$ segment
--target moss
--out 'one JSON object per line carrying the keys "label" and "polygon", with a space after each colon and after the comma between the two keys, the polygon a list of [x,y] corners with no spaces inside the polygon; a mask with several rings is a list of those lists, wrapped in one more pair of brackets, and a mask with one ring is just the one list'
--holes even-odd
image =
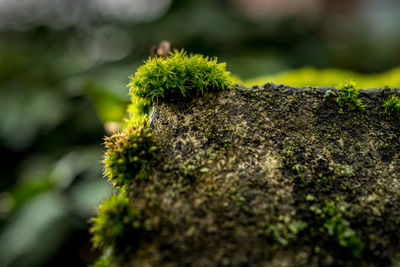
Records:
{"label": "moss", "polygon": [[151,105],[149,101],[136,97],[132,96],[132,103],[128,105],[127,110],[127,117],[128,117],[125,121],[125,128],[129,128],[130,126],[134,126],[139,127],[144,122],[142,121],[147,121],[149,113],[151,109]]}
{"label": "moss", "polygon": [[400,98],[394,95],[392,95],[392,96],[384,101],[383,106],[385,108],[385,112],[390,118],[393,117],[400,117]]}
{"label": "moss", "polygon": [[98,207],[97,216],[92,221],[92,226],[90,231],[93,235],[92,240],[94,246],[104,250],[111,249],[116,253],[123,255],[122,254],[130,251],[135,244],[135,240],[137,241],[141,235],[141,231],[151,231],[151,226],[143,217],[139,211],[132,208],[128,197],[126,191],[122,190],[119,194],[115,194],[109,199],[105,199],[103,203]]}
{"label": "moss", "polygon": [[104,173],[110,181],[119,190],[109,199],[105,199],[103,203],[99,206],[97,214],[92,220],[92,225],[91,229],[93,245],[104,250],[111,250],[112,254],[101,258],[92,266],[97,267],[110,266],[112,258],[119,262],[125,261],[129,254],[139,246],[139,241],[144,232],[150,232],[152,229],[152,223],[144,218],[143,212],[132,207],[127,194],[127,189],[131,184],[134,179],[141,180],[146,180],[148,176],[147,172],[148,162],[155,157],[156,148],[154,145],[152,134],[148,131],[146,120],[138,127],[130,126],[125,130],[110,137],[105,138],[106,151],[104,159]]}
{"label": "moss", "polygon": [[349,111],[357,110],[361,110],[365,108],[365,106],[362,102],[362,100],[358,98],[359,93],[355,82],[349,81],[351,82],[344,83],[338,86],[337,89],[339,92],[337,97],[336,100],[340,108],[339,109],[339,113],[343,113],[345,109]]}
{"label": "moss", "polygon": [[130,126],[128,129],[120,133],[114,134],[113,136],[105,138],[106,151],[104,161],[104,174],[115,187],[129,186],[134,178],[145,178],[145,166],[148,161],[153,158],[156,148],[153,144],[152,134],[148,130],[145,123],[138,127]]}
{"label": "moss", "polygon": [[188,55],[183,50],[179,51],[175,50],[168,58],[158,57],[148,59],[137,71],[134,76],[130,77],[130,81],[128,85],[130,88],[130,94],[134,97],[136,96],[152,102],[160,100],[185,99],[204,94],[205,92],[215,90],[225,90],[229,89],[232,83],[230,73],[226,71],[226,67],[225,63],[218,63],[216,58],[203,57],[202,55]]}

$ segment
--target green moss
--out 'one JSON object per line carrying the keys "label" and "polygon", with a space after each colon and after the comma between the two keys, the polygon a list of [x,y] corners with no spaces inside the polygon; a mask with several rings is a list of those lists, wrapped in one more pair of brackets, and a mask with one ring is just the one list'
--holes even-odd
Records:
{"label": "green moss", "polygon": [[154,153],[156,149],[153,145],[152,135],[148,131],[145,123],[143,125],[137,128],[131,125],[125,132],[118,133],[110,137],[105,138],[105,144],[107,149],[104,160],[105,176],[107,176],[110,182],[116,187],[129,186],[135,177],[145,177],[145,175],[137,175],[139,174],[143,174],[145,165],[150,159],[154,157]]}
{"label": "green moss", "polygon": [[92,221],[91,233],[93,234],[92,241],[94,246],[101,248],[104,250],[111,248],[115,251],[125,251],[130,248],[131,245],[134,244],[135,236],[137,237],[142,228],[146,229],[149,227],[144,227],[144,220],[139,212],[132,208],[126,193],[127,192],[123,191],[118,194],[113,195],[110,199],[106,199],[98,208],[97,216]]}
{"label": "green moss", "polygon": [[393,95],[391,97],[384,101],[383,107],[385,108],[385,112],[389,117],[398,116],[400,115],[400,100],[397,96]]}
{"label": "green moss", "polygon": [[133,77],[131,75],[129,85],[131,95],[146,99],[151,102],[162,100],[169,100],[177,98],[190,98],[194,96],[201,95],[206,91],[215,90],[226,90],[230,88],[232,81],[230,73],[226,71],[226,67],[225,63],[218,63],[216,58],[203,57],[202,55],[188,55],[183,50],[179,51],[175,50],[168,58],[158,57],[148,59],[137,71]]}
{"label": "green moss", "polygon": [[339,92],[337,97],[336,100],[339,105],[340,109],[339,110],[340,113],[344,112],[343,108],[349,111],[357,110],[361,110],[365,108],[365,106],[362,102],[362,100],[358,98],[358,94],[359,94],[356,83],[352,81],[345,83],[338,86],[337,88]]}
{"label": "green moss", "polygon": [[139,127],[144,122],[142,121],[147,121],[151,108],[151,106],[150,102],[144,99],[139,99],[141,98],[133,96],[131,97],[132,103],[128,105],[127,112],[128,118],[125,122],[125,128],[129,128],[130,126],[134,126]]}

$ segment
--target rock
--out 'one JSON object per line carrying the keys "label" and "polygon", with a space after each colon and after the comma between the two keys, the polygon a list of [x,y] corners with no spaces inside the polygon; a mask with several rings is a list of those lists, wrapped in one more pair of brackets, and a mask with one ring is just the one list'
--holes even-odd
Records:
{"label": "rock", "polygon": [[248,88],[236,85],[229,91],[208,94],[187,102],[155,103],[150,118],[150,127],[159,150],[159,157],[150,163],[149,179],[135,180],[130,189],[130,199],[133,207],[144,214],[147,226],[146,236],[132,242],[136,248],[129,256],[127,266],[327,266],[332,265],[383,266],[400,264],[400,145],[399,120],[386,120],[382,102],[390,94],[400,91],[383,89],[360,90],[360,96],[367,106],[365,110],[339,114],[335,97],[323,98],[327,90],[337,91],[333,88],[294,88],[282,85],[267,84],[263,86]]}

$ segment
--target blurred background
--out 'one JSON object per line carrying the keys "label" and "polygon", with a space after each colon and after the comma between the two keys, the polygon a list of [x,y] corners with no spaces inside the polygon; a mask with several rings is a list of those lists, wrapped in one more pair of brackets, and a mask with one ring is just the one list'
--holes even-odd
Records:
{"label": "blurred background", "polygon": [[190,52],[219,57],[236,77],[244,80],[307,66],[318,69],[339,68],[367,74],[386,71],[400,65],[400,33],[399,29],[400,4],[398,0],[116,0],[0,0],[0,217],[0,266],[86,266],[96,259],[98,252],[92,249],[88,232],[89,220],[102,198],[111,195],[111,188],[102,176],[101,158],[103,153],[102,138],[106,135],[105,125],[123,120],[129,99],[127,87],[128,78],[149,55],[151,46],[168,39],[174,48],[184,48]]}

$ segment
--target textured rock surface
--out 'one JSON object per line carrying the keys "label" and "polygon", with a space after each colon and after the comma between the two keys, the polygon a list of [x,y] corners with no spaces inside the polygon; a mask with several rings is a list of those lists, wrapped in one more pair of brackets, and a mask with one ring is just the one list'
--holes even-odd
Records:
{"label": "textured rock surface", "polygon": [[391,93],[399,94],[399,90],[377,89],[359,92],[366,106],[366,110],[339,114],[334,96],[323,98],[328,88],[292,88],[281,85],[267,84],[262,87],[245,88],[237,85],[231,91],[209,94],[186,103],[161,103],[154,106],[149,123],[159,149],[159,158],[151,163],[148,180],[135,180],[130,190],[130,197],[133,207],[145,215],[147,229],[139,239],[131,241],[138,248],[131,255],[128,265],[137,266],[153,265],[184,266],[310,266],[343,265],[374,266],[399,265],[400,259],[400,137],[398,120],[387,120],[381,103]]}

